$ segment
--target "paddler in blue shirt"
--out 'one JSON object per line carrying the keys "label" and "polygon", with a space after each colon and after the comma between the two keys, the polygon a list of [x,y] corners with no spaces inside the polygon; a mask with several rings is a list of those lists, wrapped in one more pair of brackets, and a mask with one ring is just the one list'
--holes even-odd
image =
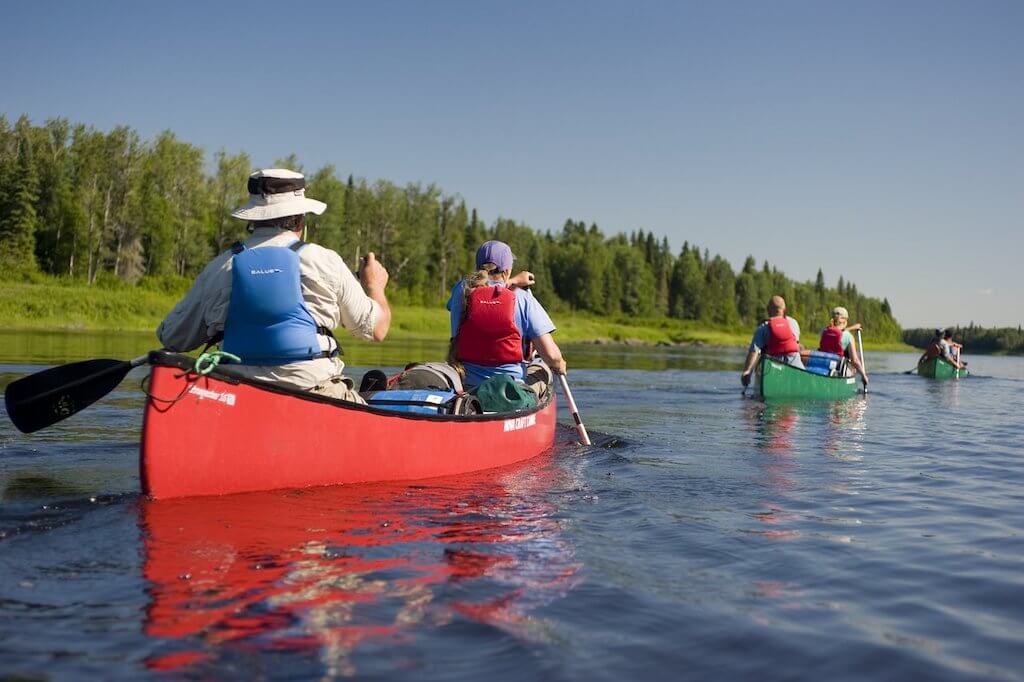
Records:
{"label": "paddler in blue shirt", "polygon": [[[509,246],[501,241],[492,240],[484,243],[478,250],[476,256],[477,271],[459,282],[453,287],[447,307],[450,313],[452,342],[450,360],[464,369],[466,388],[473,388],[493,376],[504,374],[525,382],[539,397],[545,393],[550,380],[547,368],[557,374],[566,374],[566,363],[552,335],[556,328],[541,304],[528,289],[534,282],[534,274],[524,271],[512,277],[513,254]],[[533,347],[547,366],[530,363]]]}
{"label": "paddler in blue shirt", "polygon": [[768,357],[801,369],[805,368],[800,355],[800,328],[796,320],[785,315],[786,303],[782,296],[773,295],[767,306],[768,319],[757,327],[751,341],[741,379],[743,387],[749,386],[750,378],[760,353],[764,352]]}

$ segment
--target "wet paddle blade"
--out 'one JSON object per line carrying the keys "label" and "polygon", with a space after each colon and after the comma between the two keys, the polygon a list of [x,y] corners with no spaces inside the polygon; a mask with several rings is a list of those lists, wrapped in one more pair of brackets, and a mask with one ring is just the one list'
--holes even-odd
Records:
{"label": "wet paddle blade", "polygon": [[5,402],[8,415],[16,427],[24,433],[31,433],[68,418],[105,396],[121,382],[134,365],[130,362],[108,359],[95,359],[55,367],[21,378],[9,384],[5,392]]}

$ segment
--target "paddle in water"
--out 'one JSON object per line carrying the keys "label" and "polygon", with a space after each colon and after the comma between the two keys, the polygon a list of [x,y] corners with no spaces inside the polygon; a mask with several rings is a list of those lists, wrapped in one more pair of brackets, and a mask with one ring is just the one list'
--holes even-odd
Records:
{"label": "paddle in water", "polygon": [[[862,341],[861,330],[857,329],[857,343],[860,356],[861,366],[863,372],[862,377],[866,374],[866,365],[864,349]],[[865,396],[868,391],[866,381],[864,381],[863,390]]]}
{"label": "paddle in water", "polygon": [[7,386],[5,393],[5,402],[8,415],[16,427],[24,433],[32,433],[70,417],[108,394],[121,382],[131,369],[146,363],[148,356],[142,356],[129,361],[106,359],[94,359],[53,367],[16,380]]}
{"label": "paddle in water", "polygon": [[586,429],[583,423],[569,387],[565,374],[558,374],[563,392],[567,400],[570,412],[575,422],[577,431],[582,444],[588,446],[592,444]]}

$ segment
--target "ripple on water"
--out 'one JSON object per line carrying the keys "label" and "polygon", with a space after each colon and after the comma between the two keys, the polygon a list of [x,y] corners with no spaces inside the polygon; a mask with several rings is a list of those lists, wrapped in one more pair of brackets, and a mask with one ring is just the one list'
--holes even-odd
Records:
{"label": "ripple on water", "polygon": [[[6,429],[0,436],[0,669],[11,675],[112,679],[152,676],[253,678],[580,679],[1020,679],[1024,581],[1024,426],[1016,415],[1020,382],[999,377],[949,386],[886,372],[913,366],[909,357],[873,354],[873,394],[838,404],[768,404],[740,397],[735,369],[740,353],[716,360],[670,349],[643,359],[644,369],[573,369],[573,388],[588,426],[621,438],[620,447],[587,452],[569,449],[506,470],[453,479],[152,503],[137,497],[136,452],[141,401],[135,375],[108,400],[47,431],[26,438]],[[606,349],[588,354],[588,362],[628,368],[628,353]],[[990,374],[1024,378],[1009,360],[999,359]],[[25,367],[0,367],[0,383],[19,375]]]}

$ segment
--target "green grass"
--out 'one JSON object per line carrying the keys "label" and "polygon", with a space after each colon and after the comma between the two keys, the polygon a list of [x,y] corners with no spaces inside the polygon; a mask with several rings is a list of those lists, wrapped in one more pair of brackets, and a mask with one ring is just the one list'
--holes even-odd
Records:
{"label": "green grass", "polygon": [[[11,282],[0,283],[0,326],[7,330],[153,331],[181,295],[180,290],[168,291],[123,285],[86,287],[80,283],[54,278],[46,281],[33,283]],[[664,318],[656,319],[605,318],[575,313],[559,313],[552,315],[558,327],[557,337],[560,342],[599,342],[644,345],[665,344],[701,344],[725,346],[744,346],[749,342],[751,330],[714,328],[697,322]],[[448,312],[442,307],[394,306],[390,338],[446,340],[449,334]],[[901,343],[872,343],[867,336],[869,350],[914,351],[911,347]]]}

